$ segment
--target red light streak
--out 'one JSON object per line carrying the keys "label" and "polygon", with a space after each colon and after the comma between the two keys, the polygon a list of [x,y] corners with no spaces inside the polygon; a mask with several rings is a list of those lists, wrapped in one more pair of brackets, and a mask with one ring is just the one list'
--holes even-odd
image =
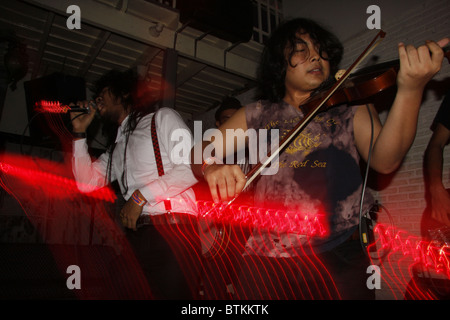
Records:
{"label": "red light streak", "polygon": [[295,233],[310,236],[316,236],[323,237],[328,234],[324,221],[325,215],[299,213],[290,211],[278,210],[264,208],[252,207],[241,205],[230,205],[228,208],[226,203],[215,203],[211,201],[197,201],[198,214],[201,217],[222,223],[228,223],[234,225],[238,224],[242,226],[251,226],[263,229],[275,230],[279,232]]}
{"label": "red light streak", "polygon": [[[378,258],[387,250],[386,267],[393,270],[393,274],[382,271],[382,276],[387,280],[385,284],[394,292],[407,286],[414,267],[418,266],[433,270],[440,275],[450,279],[450,246],[440,245],[434,241],[427,241],[391,226],[377,224],[374,230],[376,242],[367,249],[372,254],[375,247]],[[268,230],[278,233],[285,232],[311,236],[323,237],[328,234],[324,215],[251,207],[240,205],[232,205],[224,211],[225,204],[217,204],[211,201],[198,201],[199,216],[205,219],[231,225],[238,228],[251,227],[256,233]],[[31,197],[25,193],[19,197],[20,188],[11,188],[11,178],[43,191],[44,195],[51,198],[68,199],[80,195],[76,184],[67,171],[69,168],[54,162],[17,156],[3,155],[0,164],[0,185],[10,193],[14,190],[16,199]],[[299,293],[307,299],[320,288],[324,299],[336,296],[337,288],[333,287],[332,276],[313,251],[313,255],[305,256],[301,267],[285,264],[270,266],[274,269],[255,269],[251,283],[261,283],[255,290],[262,295],[267,292],[271,292],[278,282],[285,281],[298,272],[304,272],[304,277],[313,280],[300,289],[293,284],[277,298],[284,299]],[[221,263],[233,263],[232,253],[226,252],[212,263],[219,272],[218,279],[213,279],[214,275],[207,275],[205,279],[212,287],[217,281],[225,283],[230,276],[239,272],[239,268],[233,265],[226,269],[221,267]],[[114,202],[116,196],[110,189],[103,189],[84,195],[96,201]],[[421,288],[418,284],[410,282],[409,294],[418,299],[432,299],[436,297]],[[108,220],[108,213],[95,212],[98,218],[96,223],[108,226],[108,230],[115,230],[113,222]],[[251,270],[257,265],[265,265],[256,260],[245,260],[244,268]],[[120,239],[116,242],[127,249],[127,259],[134,261],[132,253]],[[238,244],[231,241],[228,245],[236,252],[242,251]],[[275,275],[269,282],[261,281],[269,274],[274,274],[275,270]],[[34,196],[32,205],[39,206],[38,197]],[[70,259],[63,256],[62,269]],[[307,241],[303,250],[310,249]],[[236,280],[236,286],[241,286],[240,280]],[[106,237],[114,237],[113,231]],[[397,272],[403,268],[408,272]],[[265,259],[254,255],[255,259]],[[372,264],[377,264],[374,258]],[[245,300],[249,297],[239,297]],[[22,208],[29,208],[28,204]]]}
{"label": "red light streak", "polygon": [[67,105],[63,105],[58,101],[51,101],[41,100],[40,102],[36,102],[35,106],[35,110],[36,112],[49,113],[67,113],[70,109],[71,108]]}
{"label": "red light streak", "polygon": [[386,226],[382,224],[377,224],[374,231],[376,241],[367,248],[373,264],[384,263],[384,269],[381,275],[394,297],[398,299],[397,292],[401,292],[400,300],[404,298],[403,293],[410,299],[437,299],[436,294],[427,287],[417,283],[417,280],[424,277],[429,281],[434,278],[445,279],[450,279],[450,266],[449,261],[450,253],[450,249],[448,245],[443,245],[434,240],[425,240],[421,237],[412,235],[403,230],[400,230],[393,226]]}
{"label": "red light streak", "polygon": [[[17,201],[30,222],[34,225],[53,254],[55,263],[62,274],[66,274],[67,267],[72,264],[79,265],[83,274],[89,276],[83,279],[82,289],[74,292],[77,297],[83,299],[97,299],[99,294],[103,297],[114,299],[124,296],[137,298],[147,298],[151,296],[150,289],[146,283],[143,272],[129,244],[111,212],[111,204],[115,199],[115,195],[112,190],[105,188],[84,195],[78,191],[75,181],[71,179],[71,173],[70,166],[42,159],[8,154],[2,154],[0,161],[0,186]],[[110,262],[104,260],[111,256],[118,257],[115,265],[118,270],[124,270],[123,274],[115,274],[112,278],[108,276],[111,268]],[[121,288],[116,288],[116,278],[124,279],[125,283],[133,283],[131,292],[126,292]],[[83,249],[92,240],[96,246],[94,251],[87,251]],[[96,286],[100,286],[103,290],[100,294]],[[102,249],[103,245],[106,250],[113,250],[114,254]],[[86,236],[91,231],[92,239]]]}
{"label": "red light streak", "polygon": [[[234,232],[241,233],[246,229],[251,229],[254,235],[264,237],[263,234],[268,231],[272,234],[280,236],[285,233],[294,234],[305,236],[302,246],[297,253],[300,259],[293,260],[289,258],[280,260],[272,259],[267,264],[266,260],[271,258],[259,255],[259,251],[265,251],[270,252],[272,248],[270,243],[261,243],[262,247],[255,248],[246,246],[247,254],[246,259],[241,259],[236,270],[233,254],[242,254],[243,244],[235,243],[234,239],[226,240],[222,246],[226,247],[221,255],[215,257],[212,261],[218,271],[217,281],[224,283],[226,278],[231,274],[239,273],[240,268],[247,270],[245,279],[235,276],[234,285],[248,287],[252,287],[254,296],[247,297],[247,292],[240,292],[241,296],[234,298],[239,299],[266,299],[273,296],[277,299],[296,299],[300,296],[304,299],[341,299],[340,294],[332,277],[324,263],[314,253],[310,241],[312,237],[325,237],[328,233],[325,221],[325,214],[308,214],[290,211],[253,207],[242,205],[231,205],[227,207],[227,203],[215,203],[211,201],[198,201],[197,205],[199,217],[227,226],[232,226],[235,230],[222,230],[226,233],[225,238]],[[289,280],[297,277],[299,275],[305,280],[301,284]],[[289,257],[289,253],[280,248],[280,255]],[[203,239],[205,245],[212,245],[213,241],[209,239]],[[229,266],[227,268],[221,267],[222,263]],[[203,232],[212,230],[203,228]],[[215,293],[213,289],[210,295]],[[284,283],[284,287],[279,284]]]}
{"label": "red light streak", "polygon": [[389,254],[400,253],[406,257],[411,257],[414,263],[420,264],[427,268],[430,268],[434,270],[438,273],[444,275],[450,279],[450,265],[449,261],[450,253],[450,247],[447,245],[440,245],[434,241],[426,241],[419,237],[408,235],[405,231],[390,227],[387,228],[382,225],[377,225],[373,231],[378,235],[378,241],[381,247],[378,251],[378,256],[381,256],[382,249],[383,250],[391,249]]}
{"label": "red light streak", "polygon": [[[80,193],[74,180],[43,171],[21,167],[3,162],[0,162],[0,171],[9,176],[14,177],[26,182],[31,185],[41,186],[45,186],[48,192],[51,190],[52,197],[62,196],[62,197]],[[105,188],[91,193],[90,196],[96,199],[111,202],[115,202],[115,194],[110,190]]]}
{"label": "red light streak", "polygon": [[69,113],[70,108],[68,105],[64,105],[57,101],[50,101],[42,100],[35,103],[34,111],[38,113],[35,116],[39,114],[44,114],[44,119],[47,125],[51,130],[54,133],[55,137],[59,139],[63,148],[65,148],[70,145],[71,135],[69,131],[63,121],[60,115]]}

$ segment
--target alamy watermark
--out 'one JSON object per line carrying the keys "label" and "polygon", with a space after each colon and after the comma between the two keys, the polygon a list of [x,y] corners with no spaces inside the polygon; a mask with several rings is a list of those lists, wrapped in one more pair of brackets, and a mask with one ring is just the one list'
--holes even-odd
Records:
{"label": "alamy watermark", "polygon": [[79,266],[77,265],[71,265],[67,267],[66,272],[66,273],[71,275],[67,278],[66,283],[67,288],[71,290],[76,289],[81,289],[81,270]]}
{"label": "alamy watermark", "polygon": [[67,13],[72,14],[67,18],[66,23],[67,28],[71,30],[76,29],[81,29],[81,10],[79,6],[75,5],[71,5],[67,7],[66,12]]}
{"label": "alamy watermark", "polygon": [[[188,129],[181,128],[174,130],[171,135],[170,140],[175,143],[170,155],[171,159],[174,164],[202,164],[204,160],[213,157],[224,159],[224,164],[237,164],[244,159],[247,159],[249,164],[254,165],[265,161],[271,154],[275,154],[261,174],[264,175],[273,175],[277,173],[279,168],[278,164],[279,134],[279,129],[249,129],[245,131],[242,129],[227,129],[224,136],[222,132],[218,129],[208,129],[203,133],[201,121],[194,121],[194,134],[193,139]],[[212,142],[203,149],[202,142]],[[252,151],[249,152],[245,145],[251,146]],[[197,141],[194,146],[193,141]],[[193,153],[191,156],[191,149]]]}
{"label": "alamy watermark", "polygon": [[368,274],[372,274],[367,278],[366,284],[367,288],[372,290],[375,289],[381,289],[381,271],[379,266],[375,265],[370,265],[366,270],[367,275]]}
{"label": "alamy watermark", "polygon": [[[81,8],[77,5],[71,5],[66,8],[66,13],[70,14],[66,21],[66,25],[68,29],[81,29]],[[381,29],[381,10],[379,6],[375,5],[369,5],[366,10],[366,14],[371,14],[366,21],[366,25],[368,29]]]}

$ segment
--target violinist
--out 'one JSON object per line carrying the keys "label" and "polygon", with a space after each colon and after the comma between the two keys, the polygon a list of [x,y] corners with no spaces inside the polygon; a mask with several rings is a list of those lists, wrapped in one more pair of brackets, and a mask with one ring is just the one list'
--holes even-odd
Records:
{"label": "violinist", "polygon": [[[298,233],[282,232],[268,228],[255,230],[247,242],[237,288],[238,296],[243,299],[374,299],[374,291],[367,288],[367,268],[370,264],[357,237],[363,181],[359,165],[361,159],[367,162],[371,151],[370,167],[381,173],[391,173],[398,167],[414,140],[419,109],[425,84],[440,70],[443,58],[442,47],[449,43],[447,38],[437,43],[429,42],[418,48],[409,45],[399,44],[400,69],[397,78],[398,90],[386,122],[382,125],[373,105],[338,105],[317,114],[279,155],[277,173],[258,176],[254,192],[254,201],[257,207],[272,209],[299,215],[306,214],[324,218],[326,234],[320,237],[311,237]],[[263,52],[260,68],[260,83],[261,99],[240,109],[219,129],[226,140],[226,129],[278,129],[280,138],[286,135],[305,114],[302,105],[315,93],[332,82],[343,53],[342,45],[334,35],[312,20],[297,18],[280,25],[270,37]],[[213,140],[215,156],[204,160],[203,164],[191,162],[195,175],[206,179],[214,201],[228,201],[241,192],[246,183],[246,177],[237,165],[223,165],[221,160],[226,157],[226,141]],[[368,193],[363,200],[363,212],[372,204]],[[249,145],[250,153],[258,153],[255,145]],[[235,151],[245,146],[235,145]],[[203,148],[210,147],[203,141]]]}

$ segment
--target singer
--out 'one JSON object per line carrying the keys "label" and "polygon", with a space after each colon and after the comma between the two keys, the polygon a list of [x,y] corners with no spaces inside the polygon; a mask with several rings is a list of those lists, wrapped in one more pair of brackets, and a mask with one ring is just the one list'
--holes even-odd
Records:
{"label": "singer", "polygon": [[[176,142],[171,141],[172,132],[181,128],[190,132],[179,114],[171,108],[160,108],[156,101],[146,104],[136,99],[137,81],[132,71],[125,72],[111,71],[103,76],[96,84],[96,109],[87,101],[76,103],[79,107],[89,109],[88,113],[71,113],[74,134],[73,149],[73,172],[82,192],[88,192],[100,188],[113,181],[117,181],[125,202],[120,212],[120,218],[125,230],[126,235],[139,261],[146,276],[150,290],[144,296],[133,289],[133,284],[126,280],[121,280],[124,270],[132,276],[134,271],[118,265],[111,267],[111,278],[119,282],[115,298],[156,299],[191,299],[196,298],[200,266],[198,259],[200,247],[196,222],[195,196],[191,186],[197,182],[188,164],[174,163],[170,156]],[[97,112],[105,122],[117,125],[116,141],[111,144],[110,148],[95,161],[91,161],[86,140],[86,131]]]}

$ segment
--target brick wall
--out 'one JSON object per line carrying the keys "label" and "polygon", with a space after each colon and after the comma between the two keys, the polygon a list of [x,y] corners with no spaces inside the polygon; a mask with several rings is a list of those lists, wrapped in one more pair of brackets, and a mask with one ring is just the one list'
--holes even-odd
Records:
{"label": "brick wall", "polygon": [[[395,174],[388,176],[376,176],[376,181],[380,182],[377,187],[372,186],[375,193],[380,202],[390,214],[395,227],[413,236],[420,236],[420,227],[422,215],[426,206],[423,170],[423,155],[432,133],[430,126],[446,91],[450,89],[450,65],[445,59],[443,67],[427,87],[420,113],[416,138],[402,165]],[[372,55],[378,57],[377,63],[398,59],[397,43],[401,41],[407,44],[421,45],[426,40],[438,40],[446,36],[450,36],[450,0],[428,0],[419,5],[406,9],[398,14],[395,20],[387,21],[383,19],[383,7],[381,7],[382,28],[387,34],[385,39],[375,50]],[[394,268],[385,266],[381,275],[390,275],[388,283],[385,282],[384,289],[378,292],[378,298],[401,298],[409,279],[398,280],[398,275],[409,275],[407,268],[410,265],[407,258],[404,264],[399,264]],[[344,43],[346,49],[342,67],[349,66],[375,35],[376,31],[367,30]],[[445,151],[444,160],[444,184],[450,188],[450,147]],[[382,211],[379,217],[379,223],[390,223],[387,214]],[[381,111],[380,116],[383,123],[386,118],[387,111]]]}
{"label": "brick wall", "polygon": [[[423,172],[422,168],[424,152],[432,132],[430,126],[446,90],[450,89],[450,66],[445,59],[442,70],[436,75],[427,87],[420,113],[416,138],[401,167],[393,176],[385,177],[378,176],[377,178],[384,182],[382,190],[376,190],[380,201],[395,214],[395,221],[399,223],[398,227],[405,228],[413,232],[417,232],[419,227],[421,214],[425,206]],[[387,34],[385,39],[371,54],[379,59],[377,63],[398,59],[397,43],[401,41],[407,44],[421,45],[426,39],[438,40],[448,35],[450,16],[450,0],[429,0],[418,6],[408,9],[401,13],[395,21],[385,21],[382,14],[382,28]],[[342,65],[344,67],[350,65],[368,44],[377,31],[368,31],[344,43],[345,53]],[[444,181],[450,188],[450,178],[448,174],[450,167],[450,152],[445,152],[445,158]],[[387,111],[380,111],[380,117],[383,123],[386,118]]]}

